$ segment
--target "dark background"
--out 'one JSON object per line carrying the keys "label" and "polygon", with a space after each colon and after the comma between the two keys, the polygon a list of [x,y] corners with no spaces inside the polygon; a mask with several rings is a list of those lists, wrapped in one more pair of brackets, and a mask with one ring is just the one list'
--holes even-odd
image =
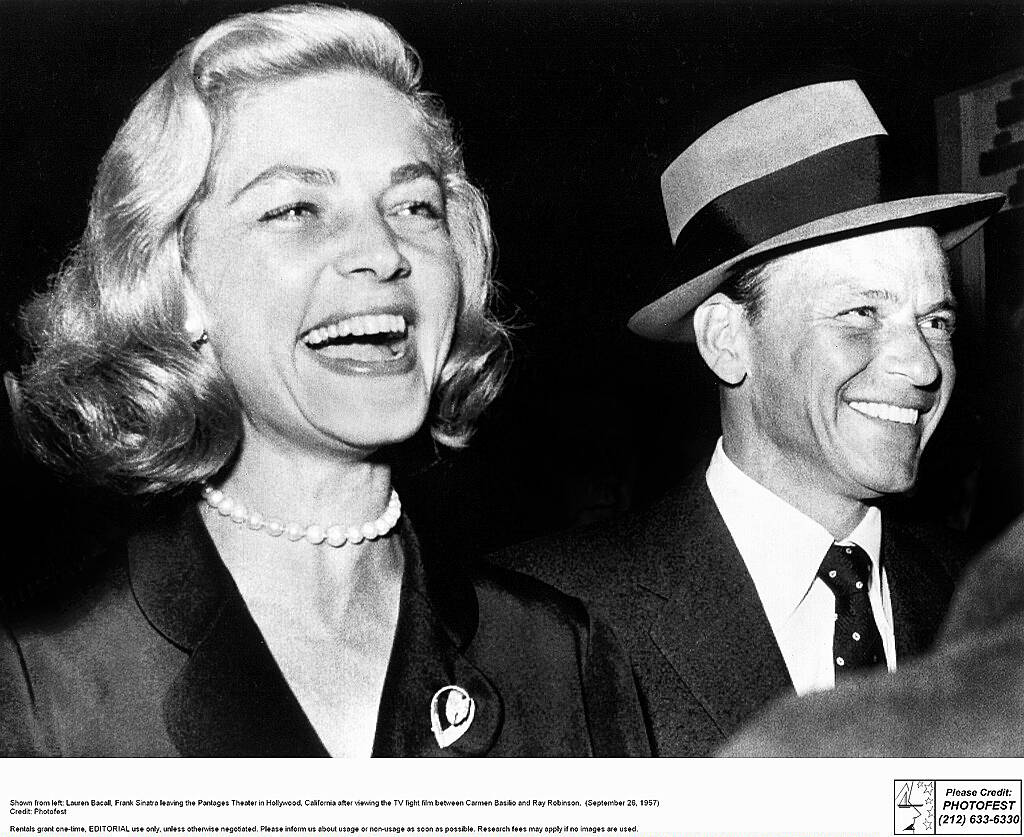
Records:
{"label": "dark background", "polygon": [[[405,498],[420,527],[469,552],[479,552],[645,503],[710,450],[718,431],[716,389],[693,348],[648,344],[625,331],[627,316],[658,294],[671,251],[658,188],[659,173],[700,132],[744,105],[800,84],[846,78],[858,79],[895,141],[894,173],[906,193],[936,190],[935,97],[1024,65],[1024,4],[999,3],[501,2],[352,2],[389,20],[419,50],[425,62],[427,87],[441,93],[464,139],[470,173],[489,195],[499,247],[498,276],[503,288],[501,310],[516,326],[514,375],[468,452],[408,469]],[[16,305],[52,273],[81,231],[97,162],[136,99],[184,43],[227,14],[276,4],[228,2],[6,2],[0,4],[3,222],[0,226],[0,302],[3,366],[19,363],[14,328]],[[916,506],[983,541],[1021,510],[1020,471],[986,472],[985,357],[962,358],[959,392],[929,453]],[[1,429],[12,526],[59,557],[65,545],[117,521],[102,496],[61,485],[25,460],[13,446],[6,405]],[[1000,269],[1013,295],[1021,277],[1019,246]],[[1003,499],[964,507],[965,484],[980,479],[983,490],[968,495]],[[17,559],[5,571],[21,584],[36,569]],[[1021,403],[1019,388],[998,398]]]}

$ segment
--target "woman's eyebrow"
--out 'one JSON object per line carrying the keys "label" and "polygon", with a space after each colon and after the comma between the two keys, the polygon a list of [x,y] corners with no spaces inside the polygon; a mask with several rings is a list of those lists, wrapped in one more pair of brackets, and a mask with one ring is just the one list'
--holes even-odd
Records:
{"label": "woman's eyebrow", "polygon": [[441,185],[441,176],[435,167],[424,161],[417,161],[398,166],[390,173],[390,182],[392,186],[410,182],[425,177],[432,179]]}
{"label": "woman's eyebrow", "polygon": [[[332,170],[282,163],[270,166],[259,173],[236,191],[228,203],[234,203],[246,192],[259,185],[277,179],[293,180],[307,185],[328,186],[337,183],[337,176]],[[441,184],[440,173],[430,164],[423,161],[417,161],[398,166],[391,171],[389,179],[392,186],[409,182],[425,177],[429,178]]]}
{"label": "woman's eyebrow", "polygon": [[234,204],[244,193],[258,185],[276,179],[284,179],[293,180],[305,184],[322,186],[335,184],[337,178],[333,171],[325,169],[313,168],[291,164],[275,164],[263,170],[235,192],[229,202]]}

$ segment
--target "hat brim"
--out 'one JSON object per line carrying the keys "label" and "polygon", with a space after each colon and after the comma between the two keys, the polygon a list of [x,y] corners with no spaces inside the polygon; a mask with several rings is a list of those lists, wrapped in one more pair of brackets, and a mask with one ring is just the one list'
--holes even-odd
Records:
{"label": "hat brim", "polygon": [[974,234],[1005,202],[1003,193],[974,194],[957,193],[917,197],[869,205],[814,221],[768,239],[675,288],[635,313],[628,322],[628,327],[638,335],[655,340],[675,342],[691,342],[695,340],[692,315],[695,308],[711,296],[724,281],[738,271],[794,250],[836,239],[847,238],[891,227],[928,226],[936,230],[943,250],[950,250]]}

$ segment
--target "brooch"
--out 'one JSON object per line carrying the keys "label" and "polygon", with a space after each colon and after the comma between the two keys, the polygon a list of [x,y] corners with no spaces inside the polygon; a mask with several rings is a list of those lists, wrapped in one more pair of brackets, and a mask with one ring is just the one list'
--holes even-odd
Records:
{"label": "brooch", "polygon": [[433,696],[430,707],[431,721],[431,728],[439,747],[443,749],[455,742],[467,731],[473,720],[475,713],[475,702],[466,690],[455,685],[441,687]]}

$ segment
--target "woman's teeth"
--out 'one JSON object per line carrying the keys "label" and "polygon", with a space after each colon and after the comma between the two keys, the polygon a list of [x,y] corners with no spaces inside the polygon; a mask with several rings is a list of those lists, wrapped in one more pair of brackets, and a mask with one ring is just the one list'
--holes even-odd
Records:
{"label": "woman's teeth", "polygon": [[[306,333],[302,337],[303,342],[311,348],[318,348],[328,344],[332,341],[355,337],[373,338],[372,342],[380,342],[382,338],[390,342],[405,337],[408,328],[404,315],[374,314],[353,316],[328,325],[315,328]],[[345,341],[349,342],[363,342],[361,341]]]}

